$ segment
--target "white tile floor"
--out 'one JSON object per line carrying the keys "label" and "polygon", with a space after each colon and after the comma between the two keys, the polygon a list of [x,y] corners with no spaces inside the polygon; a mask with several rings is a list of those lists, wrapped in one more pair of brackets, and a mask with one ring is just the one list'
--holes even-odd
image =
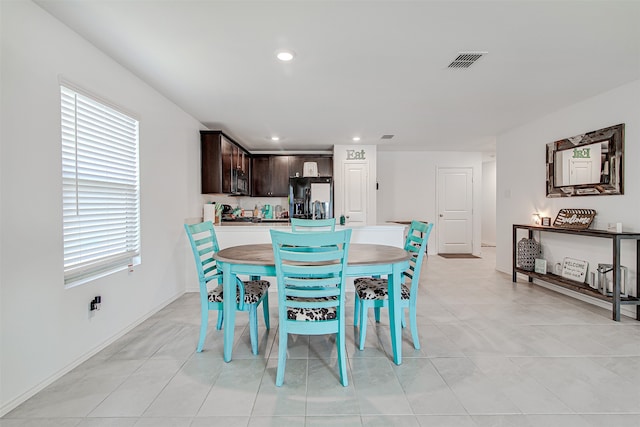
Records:
{"label": "white tile floor", "polygon": [[[2,418],[1,427],[32,426],[174,426],[455,426],[570,427],[577,426],[640,427],[640,322],[625,317],[620,323],[609,320],[611,312],[521,281],[515,286],[508,275],[495,272],[495,248],[483,248],[483,259],[446,259],[431,255],[423,272],[419,302],[419,318],[422,350],[414,351],[408,331],[404,334],[402,366],[395,366],[390,359],[388,320],[385,313],[379,326],[371,321],[364,352],[354,346],[354,329],[349,325],[348,360],[350,387],[339,386],[333,340],[321,337],[291,339],[284,386],[278,389],[274,384],[277,355],[277,309],[272,298],[270,333],[260,324],[260,356],[251,355],[245,313],[239,313],[233,362],[222,362],[221,332],[210,326],[204,353],[195,353],[199,319],[199,303],[197,294],[186,294],[139,327]],[[348,320],[352,321],[351,293]]]}

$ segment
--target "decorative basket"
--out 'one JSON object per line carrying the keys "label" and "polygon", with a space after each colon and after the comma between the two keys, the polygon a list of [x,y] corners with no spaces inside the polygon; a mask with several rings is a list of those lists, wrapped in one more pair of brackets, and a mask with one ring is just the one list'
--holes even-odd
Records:
{"label": "decorative basket", "polygon": [[540,257],[541,251],[541,246],[538,242],[533,239],[523,238],[518,242],[517,247],[517,261],[518,267],[524,270],[530,271],[534,271],[535,267],[535,259]]}

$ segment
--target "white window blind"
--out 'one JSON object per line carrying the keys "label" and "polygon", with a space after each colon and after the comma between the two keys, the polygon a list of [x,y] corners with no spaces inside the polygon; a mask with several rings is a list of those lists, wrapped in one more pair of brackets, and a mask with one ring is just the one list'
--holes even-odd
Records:
{"label": "white window blind", "polygon": [[138,121],[99,102],[61,85],[62,156],[64,268],[65,285],[81,284],[139,263],[140,240],[138,141]]}

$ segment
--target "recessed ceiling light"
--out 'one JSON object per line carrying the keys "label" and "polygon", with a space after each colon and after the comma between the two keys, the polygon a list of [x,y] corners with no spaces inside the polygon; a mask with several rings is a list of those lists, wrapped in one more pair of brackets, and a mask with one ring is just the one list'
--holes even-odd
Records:
{"label": "recessed ceiling light", "polygon": [[361,138],[357,136],[355,137],[354,137],[351,139],[355,142],[360,141]]}
{"label": "recessed ceiling light", "polygon": [[280,137],[276,136],[272,136],[271,139],[271,140],[275,142],[280,140]]}
{"label": "recessed ceiling light", "polygon": [[295,56],[293,52],[288,50],[281,50],[276,53],[277,58],[281,61],[286,62],[293,60],[294,56]]}

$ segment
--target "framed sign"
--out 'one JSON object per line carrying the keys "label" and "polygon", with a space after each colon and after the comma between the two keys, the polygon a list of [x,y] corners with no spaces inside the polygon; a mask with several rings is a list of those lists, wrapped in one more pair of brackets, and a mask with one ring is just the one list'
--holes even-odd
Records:
{"label": "framed sign", "polygon": [[587,261],[581,260],[565,257],[563,261],[561,276],[564,278],[570,279],[579,282],[584,283],[586,276],[587,270],[589,265]]}
{"label": "framed sign", "polygon": [[547,261],[544,259],[537,258],[536,260],[535,258],[535,264],[534,271],[537,273],[542,274],[546,274],[547,272]]}
{"label": "framed sign", "polygon": [[558,213],[554,221],[553,226],[555,227],[577,229],[587,229],[591,224],[596,214],[596,211],[592,209],[561,209]]}

